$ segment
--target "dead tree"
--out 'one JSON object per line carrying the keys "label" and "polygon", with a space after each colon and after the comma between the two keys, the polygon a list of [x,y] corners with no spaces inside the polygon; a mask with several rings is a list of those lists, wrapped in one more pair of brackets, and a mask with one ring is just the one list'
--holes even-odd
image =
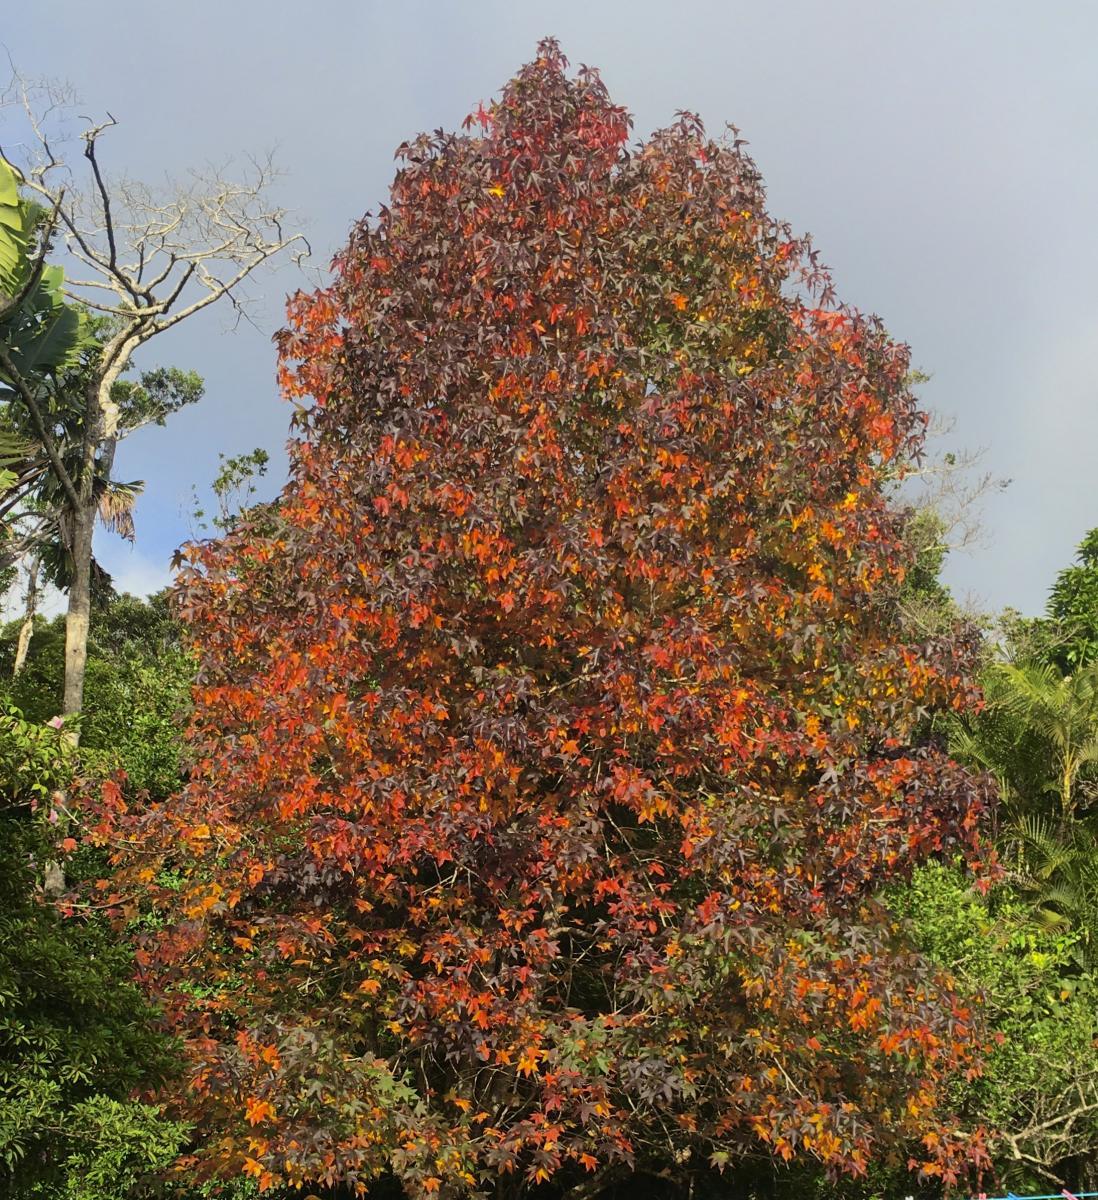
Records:
{"label": "dead tree", "polygon": [[84,123],[78,135],[82,153],[66,157],[52,131],[72,109],[71,100],[50,87],[31,86],[16,78],[5,98],[25,116],[27,142],[3,153],[19,173],[26,192],[52,212],[56,230],[73,265],[65,286],[67,297],[110,319],[84,397],[83,439],[76,471],[66,468],[54,444],[48,418],[29,382],[20,378],[12,363],[0,359],[15,385],[16,402],[24,405],[73,513],[70,533],[73,574],[68,597],[63,715],[78,714],[82,706],[90,611],[92,542],[97,512],[95,478],[109,476],[119,437],[119,407],[111,392],[138,348],[222,299],[244,314],[243,284],[261,267],[282,255],[300,262],[309,252],[303,235],[285,229],[286,212],[269,199],[274,173],[271,159],[252,160],[239,178],[221,170],[194,171],[158,189],[105,169],[99,147],[116,119]]}

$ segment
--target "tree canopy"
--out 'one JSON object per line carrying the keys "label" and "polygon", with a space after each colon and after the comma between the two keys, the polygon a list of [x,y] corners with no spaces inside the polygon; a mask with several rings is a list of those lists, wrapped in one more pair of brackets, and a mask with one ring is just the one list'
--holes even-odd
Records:
{"label": "tree canopy", "polygon": [[926,735],[928,714],[972,704],[971,635],[962,629],[919,642],[901,619],[899,597],[911,557],[888,482],[918,454],[926,422],[908,385],[908,352],[875,320],[839,303],[809,244],[767,214],[759,174],[737,139],[711,140],[691,114],[629,151],[629,119],[590,69],[572,76],[551,40],[462,134],[424,135],[404,145],[389,205],[357,224],[330,287],[294,297],[280,342],[282,387],[298,409],[289,483],[277,505],[257,510],[224,539],[187,550],[180,604],[199,658],[188,787],[162,805],[130,807],[116,787],[106,789],[96,838],[126,830],[117,861],[156,911],[138,955],[144,978],[185,1043],[189,1064],[175,1107],[201,1131],[198,1169],[261,1182],[364,1184],[388,1172],[415,1195],[494,1187],[500,1196],[547,1182],[584,1196],[634,1172],[706,1173],[750,1158],[813,1162],[856,1175],[880,1155],[950,1180],[981,1155],[979,1130],[951,1135],[941,1081],[974,1066],[979,1041],[972,1012],[876,899],[881,887],[932,855],[977,856],[986,789]]}

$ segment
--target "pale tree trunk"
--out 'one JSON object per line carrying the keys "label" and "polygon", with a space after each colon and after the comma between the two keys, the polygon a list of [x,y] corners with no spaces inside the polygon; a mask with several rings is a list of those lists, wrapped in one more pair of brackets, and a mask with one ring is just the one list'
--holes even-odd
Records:
{"label": "pale tree trunk", "polygon": [[40,567],[40,559],[36,555],[31,558],[28,570],[28,579],[25,597],[25,614],[18,638],[13,669],[13,677],[19,676],[25,664],[33,634],[34,618],[36,614],[38,582]]}
{"label": "pale tree trunk", "polygon": [[[66,626],[64,686],[62,717],[69,718],[78,715],[82,708],[90,621],[91,581],[91,555],[96,513],[93,493],[85,499],[85,489],[82,485],[80,491],[82,503],[72,514],[70,551],[73,559],[73,572],[69,590]],[[47,896],[57,899],[66,891],[66,879],[63,864],[56,859],[45,863],[44,890]],[[62,735],[75,746],[79,740],[79,725],[65,721]],[[56,830],[57,836],[62,837],[66,834],[67,819],[62,816]]]}
{"label": "pale tree trunk", "polygon": [[[73,568],[69,590],[66,623],[64,688],[62,715],[67,719],[78,714],[82,711],[88,637],[90,624],[92,543],[96,516],[94,496],[82,497],[81,507],[72,514],[72,534],[71,549]],[[69,733],[73,741],[77,740],[78,734],[75,728]]]}
{"label": "pale tree trunk", "polygon": [[[93,541],[97,512],[94,484],[97,472],[105,479],[109,479],[117,444],[119,409],[111,395],[112,389],[133,348],[125,343],[120,351],[113,349],[112,364],[88,391],[86,429],[81,477],[78,481],[79,505],[72,514],[72,538],[70,550],[73,562],[73,571],[69,590],[66,627],[64,689],[62,716],[67,719],[82,712],[91,606],[91,572]],[[74,744],[79,740],[78,728],[73,727],[67,735]]]}
{"label": "pale tree trunk", "polygon": [[[98,391],[92,387],[89,391],[82,475],[76,482],[79,502],[70,513],[70,542],[68,548],[72,558],[72,573],[70,581],[66,619],[65,658],[62,715],[64,719],[63,735],[74,747],[79,741],[79,724],[68,721],[82,712],[91,606],[91,564],[96,515],[94,479],[98,433],[102,426]],[[67,884],[62,862],[51,860],[45,864],[44,890],[47,895],[56,899],[64,893]],[[58,837],[64,834],[67,822],[63,816],[57,828]]]}

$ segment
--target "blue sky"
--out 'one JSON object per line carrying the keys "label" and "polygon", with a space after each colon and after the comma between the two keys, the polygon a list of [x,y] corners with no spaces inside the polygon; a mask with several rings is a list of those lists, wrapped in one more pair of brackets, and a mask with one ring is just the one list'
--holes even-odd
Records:
{"label": "blue sky", "polygon": [[[1098,524],[1098,297],[1098,73],[1094,69],[1098,6],[1078,2],[779,0],[768,4],[592,0],[546,4],[327,0],[312,7],[276,0],[151,5],[119,0],[101,6],[37,0],[6,13],[0,40],[24,74],[56,76],[74,85],[88,113],[111,112],[121,123],[102,144],[107,164],[148,180],[241,153],[277,148],[280,198],[299,214],[323,269],[358,215],[385,199],[396,145],[422,128],[455,127],[478,100],[491,96],[548,33],[558,37],[573,63],[598,65],[615,99],[632,110],[639,137],[685,108],[699,111],[713,131],[729,120],[741,128],[768,184],[771,211],[812,235],[845,301],[879,313],[932,378],[922,391],[926,405],[953,420],[952,446],[987,447],[984,466],[1013,483],[984,506],[985,543],[951,561],[947,575],[956,592],[989,607],[1040,611],[1048,586],[1086,530]],[[274,454],[273,487],[281,483],[289,410],[276,394],[271,334],[280,324],[283,295],[302,282],[289,268],[259,280],[258,331],[215,311],[157,340],[144,360],[197,368],[207,379],[207,399],[165,428],[138,433],[119,454],[118,475],[147,480],[135,550],[103,535],[97,549],[122,586],[143,592],[164,582],[173,548],[187,536],[191,486],[207,487],[217,471],[217,455],[263,446]]]}

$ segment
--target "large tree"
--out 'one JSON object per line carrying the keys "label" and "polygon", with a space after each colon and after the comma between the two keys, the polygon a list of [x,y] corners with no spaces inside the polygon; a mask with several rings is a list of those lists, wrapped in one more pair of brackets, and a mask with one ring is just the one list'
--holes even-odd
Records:
{"label": "large tree", "polygon": [[[812,1162],[859,1174],[874,1157],[912,1156],[923,1172],[953,1178],[960,1159],[980,1159],[979,1137],[956,1134],[939,1105],[942,1079],[975,1061],[973,1017],[875,899],[881,886],[931,855],[975,850],[983,787],[922,735],[930,712],[969,704],[969,643],[959,633],[919,644],[900,617],[905,517],[888,503],[893,477],[919,453],[925,421],[908,386],[908,353],[874,320],[838,303],[809,246],[766,213],[759,175],[737,140],[711,141],[689,114],[628,152],[629,120],[588,69],[573,78],[551,40],[464,133],[423,136],[404,146],[390,204],[355,228],[331,287],[291,301],[280,373],[300,430],[281,504],[256,512],[221,542],[190,548],[180,602],[201,662],[192,729],[193,781],[177,798],[129,820],[121,858],[162,914],[139,959],[188,1047],[192,1069],[177,1104],[200,1127],[202,1169],[278,1181],[359,1184],[391,1171],[412,1194],[490,1189],[503,1198],[544,1182],[578,1197],[644,1172],[687,1182],[750,1160]],[[113,787],[96,836],[108,837],[126,805]]]}

